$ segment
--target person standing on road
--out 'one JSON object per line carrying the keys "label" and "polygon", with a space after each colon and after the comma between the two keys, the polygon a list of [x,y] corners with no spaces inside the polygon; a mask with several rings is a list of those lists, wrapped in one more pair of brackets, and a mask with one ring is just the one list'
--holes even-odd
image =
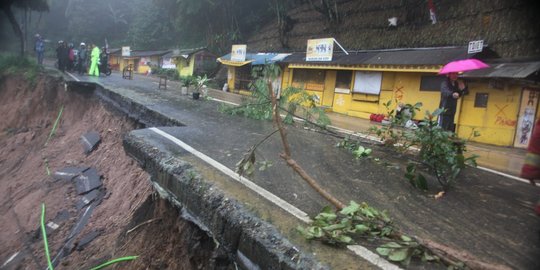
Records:
{"label": "person standing on road", "polygon": [[69,43],[68,46],[68,55],[67,66],[67,70],[71,72],[74,70],[75,56],[74,46],[73,43]]}
{"label": "person standing on road", "polygon": [[455,130],[454,119],[456,111],[457,105],[457,100],[464,95],[468,94],[468,88],[462,80],[458,80],[458,73],[453,72],[448,74],[446,80],[442,82],[441,87],[441,96],[439,108],[444,110],[439,117],[439,124],[444,130],[454,132]]}
{"label": "person standing on road", "polygon": [[60,71],[64,72],[66,67],[67,57],[68,52],[64,42],[61,39],[58,43],[58,46],[56,50],[58,63],[58,67]]}
{"label": "person standing on road", "polygon": [[42,65],[43,64],[43,60],[44,54],[45,44],[43,38],[38,34],[36,34],[36,41],[34,49],[36,53],[38,65]]}
{"label": "person standing on road", "polygon": [[99,69],[98,65],[100,54],[100,50],[97,45],[92,44],[92,49],[90,57],[91,63],[89,74],[91,76],[95,76],[99,77]]}
{"label": "person standing on road", "polygon": [[86,73],[87,62],[87,58],[88,54],[87,53],[86,45],[83,41],[80,45],[79,51],[77,56],[78,58],[78,65],[77,69],[79,74],[81,75],[85,73]]}

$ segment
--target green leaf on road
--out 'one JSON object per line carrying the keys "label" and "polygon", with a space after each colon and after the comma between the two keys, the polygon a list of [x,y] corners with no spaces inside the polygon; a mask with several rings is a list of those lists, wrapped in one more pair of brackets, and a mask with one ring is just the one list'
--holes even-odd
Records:
{"label": "green leaf on road", "polygon": [[395,249],[390,252],[388,256],[388,259],[392,261],[399,262],[403,261],[408,258],[409,253],[409,249],[407,248],[403,248],[399,249]]}

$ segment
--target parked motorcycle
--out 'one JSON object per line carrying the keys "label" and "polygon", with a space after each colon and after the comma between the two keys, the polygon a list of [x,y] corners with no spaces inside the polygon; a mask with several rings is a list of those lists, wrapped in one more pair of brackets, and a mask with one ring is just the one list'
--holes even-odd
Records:
{"label": "parked motorcycle", "polygon": [[108,62],[108,57],[102,57],[100,60],[99,71],[107,76],[110,76],[112,72],[112,68],[110,64]]}

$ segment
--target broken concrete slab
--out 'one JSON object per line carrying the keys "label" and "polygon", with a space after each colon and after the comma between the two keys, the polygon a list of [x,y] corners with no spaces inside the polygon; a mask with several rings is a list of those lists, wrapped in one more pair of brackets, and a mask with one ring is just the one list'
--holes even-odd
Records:
{"label": "broken concrete slab", "polygon": [[94,131],[91,131],[81,136],[81,142],[83,146],[84,152],[86,154],[88,154],[94,150],[98,145],[101,141],[101,138],[98,132]]}
{"label": "broken concrete slab", "polygon": [[89,167],[88,166],[84,166],[82,167],[66,167],[60,170],[53,173],[53,178],[56,180],[65,180],[69,181],[71,180],[85,171],[89,169]]}
{"label": "broken concrete slab", "polygon": [[98,171],[94,168],[90,168],[75,178],[75,186],[78,194],[80,195],[85,194],[95,189],[100,187],[102,184],[101,180],[101,176]]}
{"label": "broken concrete slab", "polygon": [[102,231],[100,230],[95,230],[97,231],[92,231],[82,237],[77,244],[77,245],[76,249],[79,251],[83,250],[86,246],[96,238],[102,234]]}
{"label": "broken concrete slab", "polygon": [[100,194],[102,192],[98,189],[94,189],[87,194],[82,197],[76,204],[77,211],[83,208],[94,201]]}

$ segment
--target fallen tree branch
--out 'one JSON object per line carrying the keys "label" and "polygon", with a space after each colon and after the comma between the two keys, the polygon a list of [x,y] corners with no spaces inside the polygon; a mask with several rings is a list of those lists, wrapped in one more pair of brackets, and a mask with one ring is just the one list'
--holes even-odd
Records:
{"label": "fallen tree branch", "polygon": [[292,159],[291,154],[290,148],[280,114],[278,106],[276,97],[273,90],[271,81],[268,81],[267,84],[269,95],[271,99],[273,107],[274,118],[274,122],[280,134],[284,152],[280,155],[295,172],[311,186],[311,187],[339,210],[343,209],[345,205],[319,185],[316,180],[311,177],[296,161]]}
{"label": "fallen tree branch", "polygon": [[344,204],[333,196],[318,184],[315,179],[312,178],[297,162],[285,154],[283,153],[279,155],[286,161],[288,166],[289,166],[313,188],[322,196],[339,210],[343,209],[345,206]]}
{"label": "fallen tree branch", "polygon": [[511,268],[507,266],[499,264],[492,264],[480,261],[480,260],[469,253],[464,251],[457,250],[448,246],[435,242],[431,240],[424,240],[416,238],[417,241],[440,258],[445,262],[451,265],[455,265],[457,262],[461,262],[471,269],[476,270],[510,270]]}

